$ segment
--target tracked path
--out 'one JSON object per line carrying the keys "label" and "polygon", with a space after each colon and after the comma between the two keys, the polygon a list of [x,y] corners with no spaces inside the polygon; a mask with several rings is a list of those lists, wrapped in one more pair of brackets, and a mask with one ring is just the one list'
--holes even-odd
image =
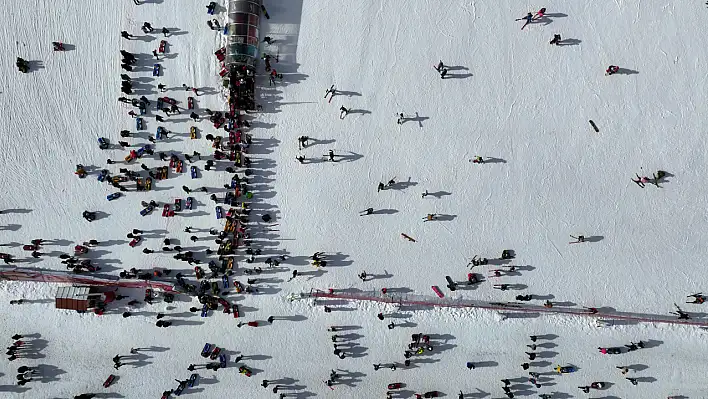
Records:
{"label": "tracked path", "polygon": [[53,283],[62,283],[79,284],[93,286],[113,286],[127,288],[149,288],[156,289],[167,292],[177,292],[173,284],[168,282],[151,280],[121,279],[115,276],[99,274],[82,275],[66,272],[38,269],[1,267],[0,270],[0,280],[27,281]]}
{"label": "tracked path", "polygon": [[617,320],[623,320],[648,323],[657,323],[708,327],[708,319],[699,319],[679,320],[677,316],[623,312],[616,311],[612,308],[598,308],[598,313],[592,313],[585,308],[563,307],[558,306],[550,308],[542,306],[519,303],[511,303],[491,302],[475,300],[439,298],[419,295],[396,295],[382,294],[376,291],[368,291],[346,292],[314,290],[308,293],[301,293],[297,295],[291,295],[290,299],[325,298],[359,301],[370,301],[403,305],[411,305],[454,308],[473,308],[507,312],[551,314],[591,317],[596,319]]}

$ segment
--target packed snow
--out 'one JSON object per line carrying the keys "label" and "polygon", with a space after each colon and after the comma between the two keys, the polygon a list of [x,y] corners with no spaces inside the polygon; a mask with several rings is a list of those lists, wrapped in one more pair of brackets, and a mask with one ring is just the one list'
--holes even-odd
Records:
{"label": "packed snow", "polygon": [[[515,397],[706,398],[708,343],[700,326],[615,321],[598,328],[593,317],[433,306],[442,303],[430,287],[439,286],[448,301],[514,302],[517,295],[533,295],[532,304],[669,316],[677,303],[696,322],[707,321],[701,304],[687,304],[706,284],[700,261],[708,257],[705,176],[707,155],[700,117],[708,111],[703,70],[708,59],[704,8],[698,4],[650,4],[622,0],[589,2],[548,0],[544,5],[509,0],[385,1],[266,0],[270,19],[261,18],[261,35],[276,42],[261,50],[279,56],[273,66],[284,78],[272,85],[260,64],[256,100],[263,110],[251,114],[250,230],[254,248],[263,249],[251,265],[241,247],[232,280],[256,279],[257,294],[236,294],[233,290],[225,299],[240,306],[241,318],[217,311],[202,319],[195,296],[179,295],[175,302],[127,306],[131,298],[142,302],[143,290],[120,290],[127,298],[110,304],[103,316],[54,309],[55,283],[0,281],[1,332],[9,347],[14,333],[27,336],[29,357],[0,362],[0,390],[9,398],[71,398],[89,392],[98,398],[159,398],[191,374],[186,367],[206,363],[199,354],[206,341],[219,346],[227,353],[228,367],[215,371],[199,369],[200,380],[181,395],[195,398],[385,398],[388,384],[401,382],[392,398],[415,398],[415,393],[438,391],[441,397],[505,398],[501,380],[509,378]],[[223,197],[231,163],[217,160],[217,171],[204,170],[213,148],[204,136],[218,133],[207,119],[206,109],[226,111],[226,91],[213,53],[227,42],[220,32],[208,29],[206,20],[226,21],[226,0],[214,17],[206,14],[206,3],[188,0],[147,0],[139,6],[132,1],[67,0],[25,2],[0,9],[5,56],[1,61],[0,94],[6,122],[2,136],[2,251],[21,259],[15,266],[65,271],[59,253],[71,253],[74,245],[96,238],[101,243],[85,256],[113,276],[129,268],[181,271],[191,283],[198,284],[193,269],[162,250],[164,238],[194,252],[206,269],[207,247],[216,250],[209,228],[223,228],[224,220],[216,220],[210,193]],[[185,104],[188,94],[181,85],[200,88],[195,104],[203,120],[194,124],[185,111],[158,124],[152,106],[146,118],[146,129],[127,139],[133,147],[145,144],[159,125],[173,132],[167,140],[157,141],[154,155],[126,164],[117,145],[120,130],[135,132],[134,107],[118,102],[122,72],[133,77],[134,96],[156,100],[160,82],[169,88],[165,94]],[[118,190],[95,180],[100,170],[165,166],[156,153],[202,154],[202,159],[154,184],[153,191],[131,191],[108,203],[106,196]],[[149,216],[140,217],[141,201],[172,202],[186,196],[181,187],[208,187],[209,193],[194,192],[195,209],[161,217],[161,208]],[[291,298],[313,290],[395,297],[402,303]],[[406,368],[404,354],[413,333],[429,334],[433,350],[412,356]],[[169,42],[160,77],[152,77],[153,52],[162,38]],[[598,347],[624,346],[642,340],[647,347],[621,355],[599,354]],[[445,275],[458,282],[475,272],[483,282],[452,291],[446,288]],[[38,260],[21,248],[35,238],[52,240]],[[139,54],[137,67],[132,73],[120,69],[120,49]],[[18,366],[38,367],[39,372],[24,386],[16,385]],[[655,185],[648,181],[643,188],[631,181],[661,170],[668,173]],[[524,21],[513,21],[545,6],[545,15],[521,30]],[[344,326],[336,338],[347,358],[334,356],[331,326]],[[111,358],[144,347],[115,370]],[[125,235],[135,228],[146,232],[134,249]],[[492,270],[515,264],[519,268],[509,276],[491,277]],[[31,72],[19,73],[14,63],[17,56],[30,60]],[[310,265],[313,252],[325,252],[326,268]],[[585,394],[578,387],[601,381],[607,388]],[[530,335],[538,335],[535,361],[528,361]],[[155,327],[157,312],[174,323],[168,329]],[[474,254],[490,259],[490,264],[469,268]],[[100,211],[94,223],[81,219],[84,210]],[[73,175],[77,163],[90,169],[86,179]],[[540,373],[540,389],[527,381],[529,371]],[[553,367],[575,365],[576,372],[559,375]],[[98,148],[99,136],[115,145],[105,152]],[[341,375],[330,388],[325,383],[332,369]],[[65,42],[67,51],[54,53],[51,41]],[[157,31],[145,35],[139,28],[148,20]],[[502,250],[513,250],[516,258],[501,263]],[[189,138],[189,126],[196,125],[201,133],[196,141]],[[435,68],[441,60],[449,71],[444,80]],[[119,378],[108,389],[101,384],[111,373]],[[279,266],[270,269],[263,261],[284,257]],[[562,46],[548,45],[554,34],[562,34]],[[262,275],[245,275],[243,269],[262,267]],[[298,136],[309,136],[306,148],[298,149]],[[191,179],[188,167],[199,167],[199,179]],[[123,29],[137,36],[134,41],[120,38]],[[610,64],[621,68],[617,74],[604,75]],[[250,378],[237,372],[246,365],[254,374]],[[331,103],[324,91],[337,87]],[[196,229],[197,243],[183,229]],[[377,193],[378,183],[396,183]],[[509,291],[495,289],[494,284],[510,284]],[[406,305],[413,298],[429,305]],[[27,302],[10,306],[9,301],[23,298]],[[584,234],[586,243],[569,244]],[[236,325],[258,320],[258,327]],[[340,106],[350,110],[341,120]]]}

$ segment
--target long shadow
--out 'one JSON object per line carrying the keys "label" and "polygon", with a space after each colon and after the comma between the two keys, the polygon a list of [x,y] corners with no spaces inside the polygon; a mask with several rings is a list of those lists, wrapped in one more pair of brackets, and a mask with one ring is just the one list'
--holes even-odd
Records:
{"label": "long shadow", "polygon": [[639,72],[638,71],[626,68],[619,68],[619,70],[614,74],[624,75],[628,75],[639,74]]}

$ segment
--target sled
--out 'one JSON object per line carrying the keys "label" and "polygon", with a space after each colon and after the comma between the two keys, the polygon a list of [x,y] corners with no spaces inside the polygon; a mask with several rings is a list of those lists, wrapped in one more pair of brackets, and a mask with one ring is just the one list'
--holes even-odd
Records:
{"label": "sled", "polygon": [[212,350],[212,345],[208,343],[206,343],[201,353],[201,356],[205,358],[209,357],[210,354]]}
{"label": "sled", "polygon": [[146,106],[145,104],[141,102],[139,105],[139,111],[140,115],[145,115],[146,113]]}
{"label": "sled", "polygon": [[556,366],[553,370],[561,374],[570,373],[577,371],[575,370],[577,369],[573,366]]}
{"label": "sled", "polygon": [[162,216],[164,217],[168,217],[169,215],[170,210],[170,206],[169,204],[165,204],[163,208]]}
{"label": "sled", "polygon": [[53,47],[53,51],[65,51],[64,44],[61,42],[52,42]]}
{"label": "sled", "polygon": [[191,166],[190,168],[191,178],[193,179],[197,178],[197,170],[196,166]]}
{"label": "sled", "polygon": [[392,384],[388,384],[387,388],[390,390],[398,389],[402,388],[402,383],[390,383]]}
{"label": "sled", "polygon": [[599,133],[599,129],[598,128],[593,120],[589,120],[589,122],[592,127],[595,131],[595,132]]}
{"label": "sled", "polygon": [[225,60],[226,52],[226,48],[224,47],[222,47],[213,54],[217,57],[217,58],[219,61],[223,61]]}
{"label": "sled", "polygon": [[601,382],[594,382],[590,384],[590,387],[594,389],[602,389],[605,387],[605,383]]}
{"label": "sled", "polygon": [[194,109],[194,100],[192,96],[188,97],[188,109]]}
{"label": "sled", "polygon": [[218,359],[217,358],[221,352],[221,348],[217,347],[216,346],[209,357],[212,360]]}
{"label": "sled", "polygon": [[114,376],[116,375],[111,374],[105,381],[103,384],[103,385],[104,388],[108,388],[114,381],[116,377]]}
{"label": "sled", "polygon": [[154,207],[153,206],[149,206],[140,211],[140,215],[143,216],[145,216],[152,212],[154,209]]}
{"label": "sled", "polygon": [[182,200],[178,198],[174,200],[175,211],[177,211],[178,212],[182,210]]}
{"label": "sled", "polygon": [[152,179],[151,177],[147,177],[145,181],[145,190],[151,190],[152,186]]}
{"label": "sled", "polygon": [[109,148],[110,145],[109,140],[103,137],[99,137],[101,138],[98,138],[99,148],[103,150],[105,150]]}
{"label": "sled", "polygon": [[158,98],[156,102],[156,109],[157,111],[161,111],[163,107],[163,100],[160,98]]}
{"label": "sled", "polygon": [[144,123],[143,118],[139,117],[137,118],[136,119],[136,129],[138,130],[142,130],[144,125]]}
{"label": "sled", "polygon": [[221,219],[223,216],[223,210],[220,206],[216,206],[215,208],[216,216],[217,219]]}
{"label": "sled", "polygon": [[141,241],[141,237],[139,236],[137,236],[133,238],[129,244],[130,247],[134,247]]}
{"label": "sled", "polygon": [[161,40],[159,44],[158,51],[158,52],[163,54],[165,53],[165,49],[167,42],[165,40]]}
{"label": "sled", "polygon": [[209,309],[207,304],[204,304],[201,313],[201,317],[207,317],[208,315],[208,311]]}
{"label": "sled", "polygon": [[120,197],[121,195],[121,193],[117,192],[118,193],[114,193],[110,194],[106,197],[108,201],[111,201],[116,199]]}
{"label": "sled", "polygon": [[243,374],[247,376],[247,377],[251,377],[252,373],[252,371],[246,367],[244,366],[242,366],[238,368],[240,374]]}
{"label": "sled", "polygon": [[198,374],[194,373],[192,373],[187,383],[188,387],[192,388],[194,385],[198,377],[199,377]]}
{"label": "sled", "polygon": [[219,364],[221,368],[225,368],[226,366],[226,355],[222,353],[222,354],[219,355]]}
{"label": "sled", "polygon": [[190,138],[193,139],[197,139],[197,131],[196,127],[192,126],[191,128],[190,126]]}
{"label": "sled", "polygon": [[160,140],[163,139],[164,131],[165,131],[163,127],[162,128],[161,126],[157,128],[156,135],[156,139]]}
{"label": "sled", "polygon": [[444,296],[444,295],[439,288],[440,287],[435,286],[431,286],[432,289],[436,294],[439,298],[443,298]]}
{"label": "sled", "polygon": [[155,76],[160,76],[160,64],[156,63],[153,66],[153,71],[152,75]]}

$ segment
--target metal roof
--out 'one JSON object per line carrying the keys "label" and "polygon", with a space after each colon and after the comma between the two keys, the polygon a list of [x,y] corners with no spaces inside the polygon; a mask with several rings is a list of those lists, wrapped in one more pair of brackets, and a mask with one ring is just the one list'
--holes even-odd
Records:
{"label": "metal roof", "polygon": [[90,287],[82,286],[66,286],[62,287],[58,287],[55,298],[61,299],[87,300],[89,295]]}

